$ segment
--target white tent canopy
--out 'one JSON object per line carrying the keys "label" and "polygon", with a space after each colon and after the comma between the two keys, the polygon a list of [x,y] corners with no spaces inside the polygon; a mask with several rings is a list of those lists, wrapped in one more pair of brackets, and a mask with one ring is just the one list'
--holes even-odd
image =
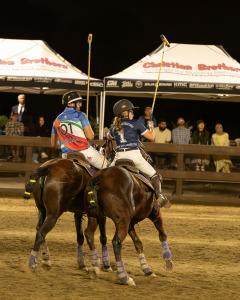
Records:
{"label": "white tent canopy", "polygon": [[[75,89],[86,92],[88,79],[87,75],[72,65],[61,56],[49,47],[44,41],[38,40],[1,39],[0,40],[0,92],[18,92],[33,93],[56,94],[61,94],[70,89]],[[103,83],[100,79],[91,78],[90,83],[90,92],[93,93],[100,92],[103,87]]]}
{"label": "white tent canopy", "polygon": [[[190,94],[193,100],[195,95],[198,99],[202,96],[203,98],[215,96],[220,97],[233,97],[237,96],[240,101],[240,64],[227,53],[222,46],[208,45],[176,44],[172,43],[169,48],[162,45],[150,54],[126,69],[118,73],[111,76],[105,77],[105,91],[110,94],[154,93],[155,89],[155,84],[157,80],[160,66],[161,65],[160,81],[159,88],[159,93],[174,94],[177,99],[177,94]],[[164,56],[162,62],[162,56],[164,50]]]}
{"label": "white tent canopy", "polygon": [[153,97],[161,65],[160,79],[157,96],[163,98],[174,99],[197,100],[240,101],[240,64],[227,53],[222,46],[210,45],[178,44],[172,42],[169,48],[163,45],[163,44],[154,51],[129,67],[118,73],[104,78],[104,84],[105,88],[103,100],[100,111],[101,111],[100,122],[101,132],[103,132],[104,124],[105,99],[107,95],[145,97]]}

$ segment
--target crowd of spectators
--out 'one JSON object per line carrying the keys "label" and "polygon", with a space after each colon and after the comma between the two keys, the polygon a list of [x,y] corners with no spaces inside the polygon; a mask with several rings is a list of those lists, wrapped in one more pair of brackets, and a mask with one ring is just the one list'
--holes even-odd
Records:
{"label": "crowd of spectators", "polygon": [[[50,130],[47,126],[45,121],[45,117],[40,114],[35,122],[34,119],[28,106],[26,102],[26,94],[19,94],[17,98],[18,104],[12,106],[9,118],[5,118],[5,124],[2,124],[1,134],[4,134],[8,136],[23,136],[50,137]],[[9,147],[5,147],[4,151],[8,161],[19,162],[23,160],[25,155],[25,152],[22,146],[11,146]],[[48,153],[47,155],[48,150],[43,148],[35,148],[33,152],[33,162],[38,163],[49,157]]]}
{"label": "crowd of spectators", "polygon": [[[154,129],[155,133],[155,143],[191,144],[212,145],[217,146],[230,146],[230,142],[228,133],[224,132],[222,124],[218,123],[215,126],[215,131],[211,136],[208,130],[207,132],[205,121],[203,120],[198,120],[196,123],[196,130],[192,126],[188,126],[183,117],[178,117],[175,128],[170,130],[165,119],[160,119],[157,125]],[[190,158],[186,156],[185,164],[191,166],[197,171],[205,171],[208,167],[210,163],[210,157],[206,154],[199,156]],[[232,164],[231,159],[227,156],[214,156],[213,160],[216,172],[230,173]],[[159,168],[164,168],[164,166],[176,168],[177,166],[175,158],[169,159],[169,155],[165,154],[160,154],[155,157],[155,163]],[[144,115],[139,117],[139,122],[144,122],[146,127],[150,120],[154,120],[154,124],[156,124],[156,118],[152,114],[151,108],[147,107],[144,112]],[[237,139],[236,142],[237,145]]]}

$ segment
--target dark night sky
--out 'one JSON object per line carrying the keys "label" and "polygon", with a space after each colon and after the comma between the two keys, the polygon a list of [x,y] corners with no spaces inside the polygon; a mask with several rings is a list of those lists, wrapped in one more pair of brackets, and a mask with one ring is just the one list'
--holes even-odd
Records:
{"label": "dark night sky", "polygon": [[[236,6],[229,1],[223,3],[219,1],[215,4],[211,1],[144,1],[144,5],[137,1],[110,1],[50,0],[25,0],[21,1],[8,1],[1,7],[0,38],[39,39],[44,40],[56,51],[87,74],[87,60],[88,50],[87,37],[89,32],[93,33],[91,76],[100,78],[116,73],[132,64],[159,46],[160,42],[159,34],[164,33],[170,42],[204,44],[221,44],[230,54],[234,58],[240,61],[240,50],[238,38],[239,34],[239,11]],[[225,128],[230,134],[231,139],[237,137],[240,133],[236,125],[238,120],[236,111],[240,109],[240,104],[234,103],[210,103],[198,101],[190,101],[158,100],[154,114],[158,117],[162,116],[173,121],[180,115],[191,121],[201,118],[205,118],[212,132],[214,122],[222,121]],[[42,112],[48,117],[54,117],[61,109],[59,96],[40,96],[28,95],[29,101],[35,114]],[[16,94],[11,95],[0,93],[0,114],[9,112],[10,108],[16,101]],[[151,99],[144,102],[140,99],[140,107],[151,105]],[[107,126],[112,116],[107,115]],[[111,104],[117,99],[110,99]]]}

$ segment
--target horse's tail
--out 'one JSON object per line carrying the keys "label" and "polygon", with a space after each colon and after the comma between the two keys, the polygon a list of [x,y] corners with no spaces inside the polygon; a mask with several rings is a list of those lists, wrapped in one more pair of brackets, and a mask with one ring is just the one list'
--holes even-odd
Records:
{"label": "horse's tail", "polygon": [[96,216],[97,212],[98,214],[99,205],[97,196],[97,192],[100,180],[100,176],[96,176],[96,177],[91,178],[88,183],[86,190],[87,196],[86,206],[86,210],[93,216]]}
{"label": "horse's tail", "polygon": [[42,165],[44,166],[40,166],[38,169],[34,170],[30,176],[28,183],[25,186],[24,199],[30,199],[32,193],[34,189],[35,185],[38,181],[40,178],[44,176],[44,177],[48,175],[49,169],[49,165]]}

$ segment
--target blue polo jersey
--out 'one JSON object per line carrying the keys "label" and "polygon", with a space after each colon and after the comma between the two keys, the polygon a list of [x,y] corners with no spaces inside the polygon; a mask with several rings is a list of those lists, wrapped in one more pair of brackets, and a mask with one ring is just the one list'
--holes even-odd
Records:
{"label": "blue polo jersey", "polygon": [[113,138],[114,136],[117,146],[117,148],[134,148],[138,147],[139,136],[144,134],[144,133],[148,131],[148,130],[142,123],[137,120],[130,120],[126,118],[125,118],[123,119],[122,120],[122,130],[118,132],[113,124],[112,128],[110,129],[110,133]]}

